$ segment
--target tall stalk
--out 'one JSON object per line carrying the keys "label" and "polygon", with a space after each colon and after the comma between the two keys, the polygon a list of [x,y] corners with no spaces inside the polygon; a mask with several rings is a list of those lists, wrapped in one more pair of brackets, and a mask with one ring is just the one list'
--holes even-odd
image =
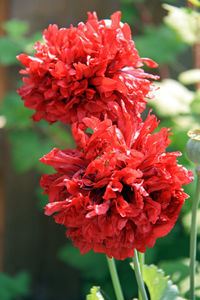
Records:
{"label": "tall stalk", "polygon": [[107,258],[108,265],[112,281],[114,290],[116,295],[117,300],[124,300],[124,298],[121,287],[120,282],[119,280],[117,271],[114,258],[111,258],[111,259],[106,256]]}
{"label": "tall stalk", "polygon": [[191,226],[190,245],[190,300],[195,300],[195,280],[196,262],[196,258],[197,238],[197,212],[199,203],[200,195],[200,168],[199,166],[196,170],[197,176],[196,189],[195,193],[194,198],[192,209]]}
{"label": "tall stalk", "polygon": [[[137,282],[139,289],[139,300],[148,300],[148,299],[145,288],[144,283],[142,277],[140,265],[138,258],[138,255],[137,250],[134,250],[134,255],[133,259],[134,269],[136,277]],[[141,261],[141,256],[140,259]]]}

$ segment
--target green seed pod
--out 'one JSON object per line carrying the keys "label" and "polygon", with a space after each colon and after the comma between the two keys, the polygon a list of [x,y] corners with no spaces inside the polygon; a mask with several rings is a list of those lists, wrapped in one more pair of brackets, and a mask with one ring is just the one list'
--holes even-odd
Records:
{"label": "green seed pod", "polygon": [[200,129],[193,129],[195,130],[190,130],[188,133],[189,138],[190,138],[187,143],[186,149],[187,155],[190,160],[196,164],[200,165]]}

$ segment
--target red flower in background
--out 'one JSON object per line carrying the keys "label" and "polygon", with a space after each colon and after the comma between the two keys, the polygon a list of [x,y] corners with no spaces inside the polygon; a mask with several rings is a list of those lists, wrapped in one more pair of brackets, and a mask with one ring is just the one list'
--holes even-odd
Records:
{"label": "red flower in background", "polygon": [[[181,186],[190,183],[193,178],[192,173],[176,163],[180,152],[166,153],[165,150],[170,141],[168,137],[168,129],[163,128],[157,133],[152,133],[158,123],[154,115],[149,115],[144,123],[136,119],[132,123],[130,116],[122,105],[121,130],[108,119],[101,121],[95,118],[84,118],[82,123],[74,124],[72,130],[78,147],[74,150],[64,150],[54,149],[40,160],[44,163],[53,166],[57,173],[42,176],[41,185],[49,196],[50,203],[46,205],[45,212],[48,216],[54,214],[55,221],[67,227],[66,233],[83,254],[92,249],[96,252],[106,253],[110,257],[123,260],[134,255],[134,248],[141,252],[145,252],[146,247],[152,247],[157,239],[169,233],[176,221],[184,201],[188,196],[183,191]],[[88,127],[94,131],[92,135],[85,132]]]}
{"label": "red flower in background", "polygon": [[88,14],[88,20],[86,24],[80,22],[76,28],[72,26],[68,29],[64,28],[58,29],[57,25],[50,25],[48,29],[44,31],[43,36],[45,43],[37,42],[35,46],[36,52],[34,58],[25,54],[21,54],[17,57],[26,68],[20,72],[27,76],[23,78],[25,84],[18,91],[24,101],[25,106],[36,111],[32,117],[36,122],[42,119],[51,123],[58,121],[65,123],[72,123],[76,121],[80,121],[87,116],[94,116],[103,120],[106,113],[113,122],[117,120],[118,116],[116,115],[117,109],[120,104],[121,98],[125,102],[126,108],[136,114],[144,109],[145,103],[144,97],[151,98],[152,82],[148,79],[157,79],[158,77],[144,72],[141,68],[144,62],[150,67],[155,67],[158,65],[151,60],[140,58],[134,43],[131,39],[131,32],[128,24],[124,24],[120,23],[121,13],[117,12],[111,16],[111,22],[109,27],[104,20],[98,21],[96,13]]}

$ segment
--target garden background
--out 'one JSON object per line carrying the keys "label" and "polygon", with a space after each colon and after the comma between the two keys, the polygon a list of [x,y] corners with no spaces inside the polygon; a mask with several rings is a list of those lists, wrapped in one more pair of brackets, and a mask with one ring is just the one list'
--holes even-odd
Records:
{"label": "garden background", "polygon": [[[81,256],[76,248],[65,238],[65,228],[55,224],[53,218],[46,217],[43,212],[43,208],[48,201],[39,187],[39,181],[42,173],[50,172],[48,168],[37,160],[54,147],[65,148],[74,147],[69,128],[62,124],[50,126],[44,122],[35,125],[29,118],[32,112],[25,108],[15,90],[21,85],[19,72],[20,65],[15,56],[22,52],[33,54],[33,43],[41,39],[43,29],[55,23],[62,27],[67,27],[72,23],[75,27],[79,21],[87,21],[87,11],[96,11],[100,19],[107,18],[117,10],[122,10],[122,21],[129,23],[132,29],[132,35],[141,56],[151,58],[159,64],[159,68],[153,71],[162,78],[158,84],[160,87],[150,105],[161,121],[160,126],[170,127],[173,134],[169,151],[180,151],[184,154],[179,160],[186,168],[193,169],[186,156],[185,149],[188,130],[199,126],[200,95],[195,90],[195,83],[200,81],[200,75],[194,72],[184,72],[195,67],[200,69],[199,56],[194,67],[194,51],[199,45],[199,38],[195,22],[199,22],[199,15],[192,10],[192,5],[184,1],[138,0],[89,0],[85,1],[47,0],[40,1],[26,0],[0,0],[0,131],[0,269],[0,300],[24,299],[29,300],[83,300],[92,285],[100,285],[105,299],[115,299],[104,255],[91,253]],[[158,240],[153,248],[148,250],[146,256],[147,264],[157,264],[178,285],[181,295],[187,298],[189,286],[188,269],[190,222],[191,203],[194,187],[191,183],[185,190],[192,197],[186,201],[176,226],[168,236]],[[118,262],[119,274],[126,299],[136,298],[137,290],[134,275],[127,259],[126,263]],[[200,272],[197,289],[200,298]],[[198,242],[198,258],[200,253],[200,246]],[[177,10],[169,4],[180,8]]]}

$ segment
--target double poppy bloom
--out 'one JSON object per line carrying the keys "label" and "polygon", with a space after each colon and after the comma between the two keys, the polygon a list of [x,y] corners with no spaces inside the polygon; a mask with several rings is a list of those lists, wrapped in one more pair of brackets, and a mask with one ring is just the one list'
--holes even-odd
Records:
{"label": "double poppy bloom", "polygon": [[151,97],[152,84],[149,79],[157,79],[158,77],[144,72],[141,68],[144,62],[152,68],[158,65],[150,59],[140,58],[134,43],[131,39],[131,32],[128,24],[121,25],[120,20],[120,11],[111,16],[111,22],[109,26],[104,20],[98,21],[96,14],[88,14],[88,20],[86,24],[80,22],[77,27],[64,28],[58,29],[57,25],[50,25],[48,29],[44,31],[43,36],[45,43],[37,42],[35,46],[35,58],[22,53],[17,57],[26,68],[20,71],[21,73],[29,76],[23,78],[25,85],[21,87],[18,91],[24,101],[25,106],[36,111],[32,117],[34,121],[39,121],[42,119],[51,123],[58,121],[69,124],[77,121],[81,121],[83,117],[94,116],[103,120],[106,113],[112,121],[116,121],[118,117],[115,111],[120,105],[120,100],[123,99],[127,107],[130,111],[141,112],[144,108],[146,102],[143,97]]}
{"label": "double poppy bloom", "polygon": [[160,132],[152,133],[157,127],[158,122],[155,116],[150,114],[142,122],[141,113],[145,107],[145,97],[150,97],[153,87],[149,78],[158,78],[145,73],[141,68],[143,61],[151,67],[157,66],[152,60],[140,58],[131,37],[130,30],[127,24],[121,25],[120,20],[120,13],[118,12],[111,16],[111,22],[98,21],[96,14],[90,14],[86,24],[80,23],[77,28],[59,29],[54,25],[44,32],[45,44],[37,43],[35,47],[37,51],[34,58],[22,54],[18,57],[27,69],[21,72],[28,75],[24,80],[25,84],[19,91],[27,107],[37,110],[32,118],[36,121],[43,119],[52,123],[56,121],[72,124],[72,131],[77,147],[73,149],[60,150],[55,148],[48,154],[41,158],[41,162],[54,167],[56,173],[49,175],[42,175],[41,186],[49,197],[49,203],[45,208],[45,215],[54,215],[56,223],[63,224],[67,229],[66,234],[80,250],[82,255],[92,249],[96,252],[101,252],[121,260],[134,255],[134,249],[145,253],[146,247],[152,247],[157,238],[167,235],[175,224],[184,201],[188,196],[183,191],[182,186],[190,183],[193,179],[192,173],[177,163],[177,157],[182,154],[179,152],[165,153],[166,148],[170,142],[168,128],[162,128]]}
{"label": "double poppy bloom", "polygon": [[[50,175],[44,175],[41,180],[41,186],[49,196],[50,203],[45,207],[45,214],[50,215],[55,213],[54,217],[56,222],[64,225],[68,228],[66,234],[74,241],[74,245],[79,247],[81,253],[83,254],[92,249],[96,252],[106,253],[109,257],[113,256],[117,259],[123,259],[134,255],[134,248],[144,253],[147,246],[152,248],[156,239],[165,235],[173,228],[184,201],[187,196],[181,188],[182,184],[188,184],[192,179],[192,174],[175,161],[180,152],[164,153],[169,141],[167,128],[162,128],[161,132],[150,134],[158,125],[155,116],[149,115],[144,123],[139,121],[133,123],[128,118],[129,132],[126,136],[121,130],[108,119],[101,121],[95,118],[84,118],[81,124],[73,126],[73,133],[77,143],[77,149],[62,150],[54,149],[40,160],[44,163],[53,166],[57,173]],[[93,134],[84,133],[88,127],[93,130]]]}

